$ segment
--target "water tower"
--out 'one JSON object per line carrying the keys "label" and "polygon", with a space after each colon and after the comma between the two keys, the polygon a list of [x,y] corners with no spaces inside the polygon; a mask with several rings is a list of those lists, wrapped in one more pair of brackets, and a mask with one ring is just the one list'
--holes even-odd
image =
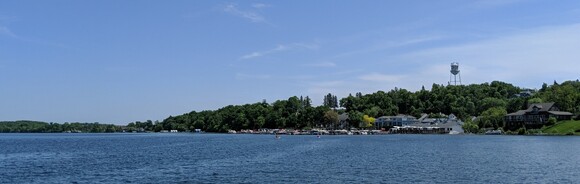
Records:
{"label": "water tower", "polygon": [[[461,77],[459,68],[459,64],[457,62],[453,62],[452,64],[451,62],[451,68],[450,73],[451,71],[449,85],[461,85]],[[459,76],[459,81],[458,79]]]}

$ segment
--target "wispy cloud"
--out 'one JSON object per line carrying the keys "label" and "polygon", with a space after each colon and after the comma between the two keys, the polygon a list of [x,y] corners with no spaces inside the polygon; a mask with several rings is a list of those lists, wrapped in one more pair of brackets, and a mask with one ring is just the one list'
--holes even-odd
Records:
{"label": "wispy cloud", "polygon": [[405,40],[393,41],[386,41],[378,43],[377,44],[351,51],[342,53],[335,56],[333,57],[335,58],[346,57],[350,56],[363,54],[380,51],[396,48],[419,44],[444,39],[444,37],[439,35],[435,35],[437,36],[427,36],[414,38]]}
{"label": "wispy cloud", "polygon": [[307,67],[319,67],[323,68],[334,67],[338,66],[333,62],[321,62],[317,63],[311,63],[302,65],[302,66]]}
{"label": "wispy cloud", "polygon": [[257,9],[266,8],[272,6],[267,4],[261,3],[256,3],[251,6]]}
{"label": "wispy cloud", "polygon": [[377,73],[371,73],[373,74],[368,74],[360,76],[359,75],[359,79],[367,81],[386,82],[398,82],[404,77],[400,75],[389,75]]}
{"label": "wispy cloud", "polygon": [[242,10],[239,8],[234,4],[227,4],[223,9],[224,12],[243,18],[251,21],[252,22],[257,23],[266,22],[266,19],[261,15],[257,13],[252,11]]}
{"label": "wispy cloud", "polygon": [[278,52],[283,51],[288,49],[288,47],[283,45],[278,45],[278,46],[272,49],[271,49],[264,51],[259,51],[253,52],[249,54],[247,54],[241,57],[240,59],[250,59],[258,57],[262,57],[262,56]]}
{"label": "wispy cloud", "polygon": [[261,51],[257,51],[241,56],[240,59],[251,59],[279,52],[284,51],[300,48],[311,50],[317,49],[319,46],[316,44],[296,43],[292,43],[294,44],[290,44],[282,45],[283,44],[278,45],[274,48],[267,50]]}
{"label": "wispy cloud", "polygon": [[8,36],[10,37],[17,38],[17,35],[12,32],[8,27],[0,26],[0,35]]}
{"label": "wispy cloud", "polygon": [[352,75],[363,72],[365,71],[360,69],[350,70],[339,70],[337,68],[335,72],[327,73],[319,73],[306,75],[302,75],[288,76],[283,79],[294,80],[299,80],[296,82],[301,83],[305,86],[311,86],[312,84],[312,80],[316,79],[318,80],[323,79],[327,79],[332,78],[330,79],[341,78],[348,78]]}
{"label": "wispy cloud", "polygon": [[335,87],[340,86],[346,83],[344,82],[346,81],[336,80],[334,81],[329,81],[315,82],[311,83],[312,86],[323,87]]}
{"label": "wispy cloud", "polygon": [[251,74],[241,73],[237,73],[235,77],[236,79],[241,80],[254,80],[258,79],[262,80],[269,79],[272,77],[270,75],[258,74]]}
{"label": "wispy cloud", "polygon": [[8,23],[13,22],[19,20],[15,17],[2,15],[0,13],[0,23]]}
{"label": "wispy cloud", "polygon": [[[29,43],[43,45],[61,48],[71,49],[75,49],[66,45],[58,43],[43,40],[26,37],[26,35],[20,35],[13,32],[8,26],[2,25],[3,24],[8,24],[13,21],[17,21],[17,19],[16,18],[8,17],[0,17],[0,36],[3,36],[12,38],[19,41]],[[2,23],[4,22],[9,22],[7,23]]]}
{"label": "wispy cloud", "polygon": [[346,81],[339,80],[335,80],[333,81],[326,81],[310,82],[308,83],[307,94],[313,96],[321,96],[325,94],[332,93],[336,94],[336,93],[340,91],[345,91],[340,88],[342,88],[348,85]]}
{"label": "wispy cloud", "polygon": [[[310,76],[305,76],[301,79],[297,79],[296,83],[303,87],[305,89],[304,93],[312,97],[317,97],[325,95],[331,93],[340,97],[344,97],[351,93],[366,91],[366,86],[359,81],[353,76],[355,76],[364,71],[356,69],[358,70],[350,70],[336,71],[331,73],[323,74],[318,74]],[[320,98],[313,98],[314,103],[321,103]]]}
{"label": "wispy cloud", "polygon": [[299,75],[289,76],[285,76],[284,79],[295,81],[302,81],[314,79],[316,78],[316,75],[310,75],[306,74],[304,75]]}
{"label": "wispy cloud", "polygon": [[[362,73],[358,72],[337,76],[312,76],[303,82],[307,95],[318,96],[330,93],[343,97],[348,94],[357,92],[370,93],[380,90],[387,91],[397,87],[413,91],[418,90],[424,85],[428,90],[433,83],[440,84],[447,84],[450,76],[450,62],[459,62],[463,84],[470,84],[488,82],[495,80],[504,81],[522,87],[538,88],[544,82],[571,80],[576,80],[580,75],[576,68],[580,54],[577,50],[580,45],[580,24],[544,27],[516,31],[492,38],[464,43],[459,43],[416,50],[392,56],[392,60],[397,61],[396,69],[388,68],[384,71]],[[318,82],[311,81],[322,80]]]}
{"label": "wispy cloud", "polygon": [[11,31],[7,25],[8,25],[12,22],[16,21],[18,20],[14,17],[4,16],[5,15],[0,15],[0,36],[7,36],[15,38],[19,38],[18,37],[15,33]]}
{"label": "wispy cloud", "polygon": [[287,45],[292,48],[303,48],[307,49],[312,50],[318,49],[320,46],[318,44],[314,43],[295,43]]}
{"label": "wispy cloud", "polygon": [[511,81],[518,81],[520,85],[529,85],[523,87],[533,87],[545,82],[556,80],[569,80],[578,78],[577,68],[569,66],[576,66],[580,57],[578,50],[580,46],[580,24],[572,24],[574,25],[554,26],[530,29],[491,39],[451,46],[434,48],[405,54],[397,58],[397,60],[420,65],[426,73],[418,73],[424,78],[433,78],[435,73],[440,77],[444,71],[448,76],[449,62],[459,61],[463,80],[473,83],[488,82],[492,80]]}
{"label": "wispy cloud", "polygon": [[476,0],[478,1],[474,1],[472,5],[476,7],[486,8],[489,7],[493,7],[509,5],[519,3],[524,1],[522,0]]}
{"label": "wispy cloud", "polygon": [[[320,97],[329,93],[335,95],[340,98],[348,96],[349,94],[353,94],[358,92],[362,92],[364,94],[375,92],[379,90],[383,90],[388,89],[389,86],[387,86],[382,83],[373,82],[365,81],[363,82],[355,80],[347,80],[336,80],[322,81],[310,83],[305,92],[308,96],[315,97]],[[322,98],[313,98],[313,104],[322,104]]]}

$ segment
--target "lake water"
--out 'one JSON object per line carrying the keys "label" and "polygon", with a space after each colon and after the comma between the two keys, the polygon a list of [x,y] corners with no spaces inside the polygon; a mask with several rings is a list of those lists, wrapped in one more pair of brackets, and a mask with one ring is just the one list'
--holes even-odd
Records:
{"label": "lake water", "polygon": [[319,138],[312,136],[285,136],[275,140],[273,135],[180,134],[153,134],[0,134],[0,183],[360,183],[566,183],[580,183],[580,137],[518,136],[391,135],[373,136],[323,136]]}

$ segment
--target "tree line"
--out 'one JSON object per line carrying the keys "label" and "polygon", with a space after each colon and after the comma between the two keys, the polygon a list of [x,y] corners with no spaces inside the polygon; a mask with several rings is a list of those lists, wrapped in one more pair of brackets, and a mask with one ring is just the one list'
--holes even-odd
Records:
{"label": "tree line", "polygon": [[0,121],[0,133],[48,133],[71,132],[85,132],[96,133],[115,132],[119,132],[123,130],[121,126],[114,125],[110,124],[88,123],[66,123],[62,124],[56,123],[51,123],[36,121],[31,121],[24,120],[20,121]]}
{"label": "tree line", "polygon": [[[348,127],[362,128],[359,126],[369,126],[364,117],[375,117],[405,114],[420,117],[422,113],[431,114],[454,114],[464,121],[480,128],[498,128],[504,126],[503,118],[506,114],[527,108],[530,103],[551,102],[556,102],[562,110],[572,112],[576,115],[580,114],[580,81],[567,81],[561,84],[555,82],[551,85],[545,84],[531,96],[518,96],[524,89],[505,82],[495,81],[488,83],[455,86],[451,85],[446,86],[433,83],[430,90],[422,89],[414,92],[403,89],[395,88],[389,91],[380,91],[369,94],[355,93],[339,100],[332,94],[325,95],[322,106],[312,106],[309,97],[304,98],[294,96],[284,100],[278,100],[270,104],[265,102],[241,105],[231,105],[215,110],[209,110],[198,112],[194,111],[178,116],[171,116],[161,122],[159,126],[163,129],[176,129],[182,131],[197,129],[214,132],[223,132],[230,130],[269,128],[294,128],[299,129],[317,127],[336,127],[339,114],[348,113]],[[473,122],[473,117],[479,117]]]}
{"label": "tree line", "polygon": [[[294,96],[284,100],[278,100],[272,103],[264,101],[251,104],[239,105],[231,105],[215,110],[194,111],[176,116],[170,116],[161,122],[148,120],[143,122],[138,121],[129,123],[126,127],[94,123],[66,123],[62,124],[26,121],[12,122],[0,122],[0,132],[58,132],[79,130],[85,132],[115,132],[124,130],[133,131],[155,131],[168,130],[191,131],[195,129],[211,132],[225,132],[229,130],[273,128],[283,128],[306,129],[318,127],[337,128],[340,114],[347,113],[348,121],[345,122],[347,127],[364,128],[371,126],[373,118],[403,114],[419,117],[424,113],[433,115],[440,114],[454,114],[466,123],[465,130],[476,131],[486,128],[501,128],[505,126],[504,119],[505,114],[527,108],[530,103],[554,102],[564,111],[573,112],[577,117],[580,113],[580,81],[566,81],[560,84],[556,82],[550,85],[544,83],[541,88],[528,97],[519,95],[524,89],[505,82],[495,81],[488,83],[465,85],[458,86],[433,84],[428,91],[424,87],[414,92],[403,89],[395,88],[389,91],[379,91],[369,94],[356,93],[340,99],[330,93],[324,96],[323,104],[319,106],[313,106],[310,97],[300,97]],[[477,117],[473,122],[473,117]]]}
{"label": "tree line", "polygon": [[241,105],[231,105],[215,110],[209,110],[198,112],[194,111],[178,116],[171,116],[161,122],[162,129],[173,129],[181,131],[186,131],[196,129],[200,129],[211,132],[225,132],[231,129],[235,130],[246,129],[275,128],[294,128],[301,129],[309,127],[325,126],[329,126],[338,120],[338,114],[329,107],[324,105],[315,107],[311,106],[311,101],[309,97],[300,97],[294,96],[284,100],[278,100],[270,104],[264,101],[257,103]]}

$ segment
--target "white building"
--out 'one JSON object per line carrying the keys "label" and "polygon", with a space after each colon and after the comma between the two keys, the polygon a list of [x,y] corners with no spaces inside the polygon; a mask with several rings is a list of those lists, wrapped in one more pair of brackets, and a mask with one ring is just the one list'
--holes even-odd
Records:
{"label": "white building", "polygon": [[414,116],[406,115],[399,115],[395,116],[383,116],[376,119],[375,124],[375,128],[378,129],[385,127],[404,126],[417,123],[420,122]]}

